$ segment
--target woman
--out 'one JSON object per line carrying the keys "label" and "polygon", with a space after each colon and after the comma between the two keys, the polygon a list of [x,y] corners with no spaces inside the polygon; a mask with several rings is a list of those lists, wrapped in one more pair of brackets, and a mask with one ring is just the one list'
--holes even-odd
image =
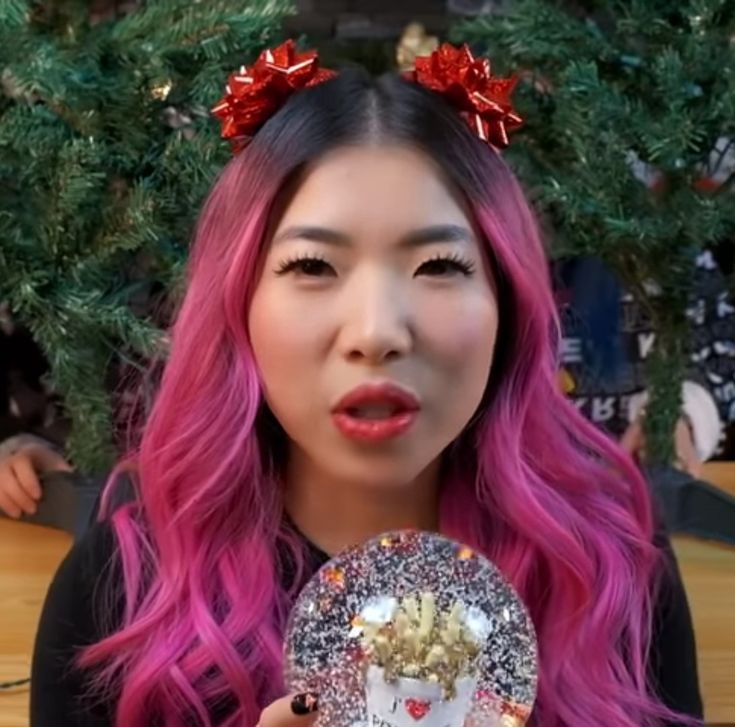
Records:
{"label": "woman", "polygon": [[392,74],[376,80],[352,69],[293,94],[225,168],[203,209],[190,262],[188,288],[173,329],[171,355],[138,452],[116,470],[133,470],[137,501],[108,511],[60,568],[47,599],[34,658],[32,725],[179,725],[309,725],[319,695],[282,696],[281,657],[283,626],[299,587],[331,554],[385,530],[406,527],[440,531],[476,547],[497,563],[529,605],[540,640],[540,692],[533,720],[536,725],[653,725],[677,719],[666,706],[696,715],[700,710],[691,624],[679,577],[654,544],[654,522],[646,486],[628,456],[580,416],[556,387],[559,328],[542,248],[532,214],[515,179],[499,156],[439,93]]}

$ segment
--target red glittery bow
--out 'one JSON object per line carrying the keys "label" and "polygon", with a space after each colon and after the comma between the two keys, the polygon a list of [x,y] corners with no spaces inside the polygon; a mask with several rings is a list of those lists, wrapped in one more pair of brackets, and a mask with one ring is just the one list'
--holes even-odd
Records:
{"label": "red glittery bow", "polygon": [[[254,64],[230,75],[225,95],[212,110],[213,115],[220,119],[222,126],[221,137],[230,140],[234,153],[241,151],[260,127],[280,108],[294,91],[316,85],[337,75],[335,71],[319,67],[318,53],[314,50],[297,53],[293,39],[289,39],[276,48],[264,50]],[[403,77],[441,94],[455,107],[481,139],[498,148],[508,146],[508,131],[522,125],[522,119],[515,112],[510,102],[510,96],[517,82],[517,77],[505,79],[491,77],[489,60],[482,58],[475,59],[466,43],[460,48],[444,43],[429,55],[416,57],[415,69],[403,73]]]}
{"label": "red glittery bow", "polygon": [[477,135],[483,140],[498,148],[505,148],[508,144],[508,131],[522,125],[522,118],[515,113],[510,101],[510,96],[518,80],[516,76],[506,79],[492,77],[489,59],[475,58],[466,43],[459,48],[444,42],[440,47],[429,55],[415,58],[415,70],[404,72],[403,77],[441,94],[453,105],[468,122]]}
{"label": "red glittery bow", "polygon": [[222,123],[221,137],[230,140],[235,154],[245,147],[255,133],[285,102],[294,91],[316,85],[335,76],[337,72],[320,68],[317,50],[311,50],[300,53],[296,50],[294,41],[290,38],[276,48],[264,50],[253,65],[241,67],[239,71],[230,75],[225,95],[211,111]]}

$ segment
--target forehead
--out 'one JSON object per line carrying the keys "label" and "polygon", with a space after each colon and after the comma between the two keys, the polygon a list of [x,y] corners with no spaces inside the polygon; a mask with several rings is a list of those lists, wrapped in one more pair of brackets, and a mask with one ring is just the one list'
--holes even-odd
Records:
{"label": "forehead", "polygon": [[420,151],[405,146],[359,146],[340,148],[332,151],[306,168],[286,199],[277,229],[293,224],[318,224],[343,229],[358,227],[367,230],[378,230],[389,227],[396,233],[398,228],[452,222],[470,224],[467,208],[460,194],[431,159]]}

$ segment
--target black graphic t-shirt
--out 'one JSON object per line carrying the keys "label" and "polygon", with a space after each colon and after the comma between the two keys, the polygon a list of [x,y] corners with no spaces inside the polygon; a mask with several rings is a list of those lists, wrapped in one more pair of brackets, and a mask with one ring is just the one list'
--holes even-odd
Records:
{"label": "black graphic t-shirt", "polygon": [[[615,436],[620,436],[628,425],[630,398],[646,389],[645,365],[655,343],[655,332],[646,313],[618,283],[601,262],[591,259],[558,261],[553,267],[552,274],[562,323],[563,337],[561,355],[562,374],[567,392],[585,416]],[[707,251],[698,257],[693,299],[686,312],[692,326],[688,349],[689,365],[686,378],[706,389],[714,400],[723,432],[735,422],[735,308],[724,277],[711,252]]]}

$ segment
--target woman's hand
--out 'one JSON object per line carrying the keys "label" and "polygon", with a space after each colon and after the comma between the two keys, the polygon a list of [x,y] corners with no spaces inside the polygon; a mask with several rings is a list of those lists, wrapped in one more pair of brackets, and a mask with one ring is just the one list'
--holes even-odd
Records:
{"label": "woman's hand", "polygon": [[43,494],[39,479],[43,473],[51,471],[73,471],[72,466],[60,455],[51,448],[38,443],[34,443],[23,446],[12,454],[0,460],[0,511],[13,518],[18,518],[23,514],[34,514],[37,509],[37,503]]}
{"label": "woman's hand", "polygon": [[[674,441],[676,457],[675,467],[686,472],[696,479],[700,479],[702,472],[702,462],[697,453],[694,443],[691,428],[683,416],[677,422],[674,434]],[[620,442],[624,449],[640,461],[645,461],[646,455],[646,444],[643,426],[643,420],[640,415],[628,428],[623,435]]]}
{"label": "woman's hand", "polygon": [[282,698],[269,705],[261,714],[257,727],[307,727],[317,721],[318,697],[314,692],[308,692]]}

